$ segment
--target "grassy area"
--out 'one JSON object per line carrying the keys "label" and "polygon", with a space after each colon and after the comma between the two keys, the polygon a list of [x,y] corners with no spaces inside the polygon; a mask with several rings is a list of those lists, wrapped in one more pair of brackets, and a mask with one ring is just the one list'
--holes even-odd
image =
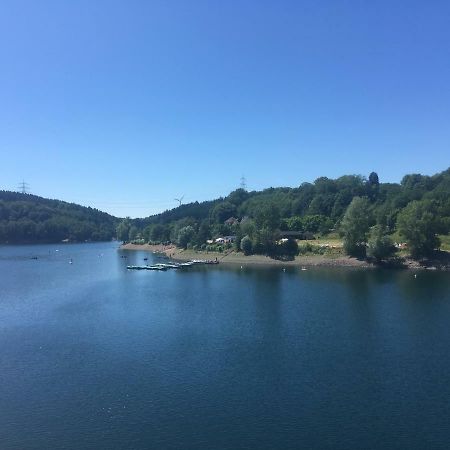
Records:
{"label": "grassy area", "polygon": [[441,250],[443,250],[449,252],[450,252],[450,235],[440,235],[439,237],[441,241]]}
{"label": "grassy area", "polygon": [[328,237],[318,237],[317,239],[311,240],[301,240],[297,241],[299,245],[305,244],[308,243],[314,246],[326,246],[338,248],[342,248],[343,247],[343,243],[342,239],[335,237],[330,237],[326,236]]}
{"label": "grassy area", "polygon": [[320,236],[315,239],[311,240],[298,240],[297,242],[299,246],[300,255],[321,255],[332,258],[342,256],[344,255],[343,248],[343,240],[336,234],[324,236]]}

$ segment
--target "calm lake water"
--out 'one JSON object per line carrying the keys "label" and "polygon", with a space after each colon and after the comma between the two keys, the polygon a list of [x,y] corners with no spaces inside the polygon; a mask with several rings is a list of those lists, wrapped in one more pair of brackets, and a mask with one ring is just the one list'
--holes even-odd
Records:
{"label": "calm lake water", "polygon": [[183,271],[151,272],[126,271],[126,265],[157,259],[150,254],[119,251],[115,243],[97,244],[0,247],[0,449],[207,449],[447,449],[450,441],[450,273],[430,272],[401,271],[326,269],[263,268],[193,267]]}

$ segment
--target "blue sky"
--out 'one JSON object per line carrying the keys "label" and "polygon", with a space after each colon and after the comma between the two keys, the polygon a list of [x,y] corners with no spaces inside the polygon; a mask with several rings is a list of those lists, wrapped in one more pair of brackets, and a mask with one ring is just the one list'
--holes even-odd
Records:
{"label": "blue sky", "polygon": [[177,205],[173,198],[184,195],[185,201],[205,200],[224,195],[238,187],[243,174],[250,190],[274,186],[295,186],[320,176],[337,177],[344,174],[368,174],[374,169],[383,181],[399,181],[405,173],[433,174],[450,166],[450,1],[245,1],[129,1],[3,1],[0,11],[0,189],[15,189],[23,179],[30,184],[32,193],[96,207],[119,216],[143,217]]}

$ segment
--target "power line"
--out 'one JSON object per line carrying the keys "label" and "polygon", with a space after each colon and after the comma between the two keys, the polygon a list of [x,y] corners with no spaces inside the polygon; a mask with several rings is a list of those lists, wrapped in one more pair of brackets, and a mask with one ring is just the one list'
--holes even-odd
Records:
{"label": "power line", "polygon": [[29,184],[24,181],[22,181],[18,186],[19,191],[23,194],[25,194],[29,193],[30,188]]}

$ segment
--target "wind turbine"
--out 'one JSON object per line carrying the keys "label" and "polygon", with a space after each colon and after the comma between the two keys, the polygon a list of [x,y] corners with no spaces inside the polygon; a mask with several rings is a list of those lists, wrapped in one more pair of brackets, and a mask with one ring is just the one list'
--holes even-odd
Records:
{"label": "wind turbine", "polygon": [[175,198],[174,200],[179,202],[179,206],[181,206],[183,198],[184,198],[184,195],[179,198]]}

